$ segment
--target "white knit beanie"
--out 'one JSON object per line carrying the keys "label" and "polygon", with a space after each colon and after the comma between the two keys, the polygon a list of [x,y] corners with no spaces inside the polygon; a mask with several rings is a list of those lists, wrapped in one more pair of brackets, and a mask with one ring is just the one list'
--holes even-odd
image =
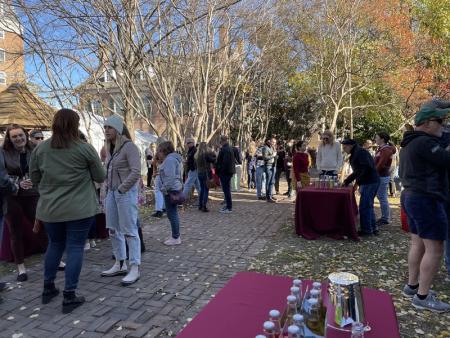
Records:
{"label": "white knit beanie", "polygon": [[117,114],[114,114],[107,118],[104,123],[104,126],[108,126],[114,128],[120,135],[121,133],[122,135],[124,122],[122,117]]}

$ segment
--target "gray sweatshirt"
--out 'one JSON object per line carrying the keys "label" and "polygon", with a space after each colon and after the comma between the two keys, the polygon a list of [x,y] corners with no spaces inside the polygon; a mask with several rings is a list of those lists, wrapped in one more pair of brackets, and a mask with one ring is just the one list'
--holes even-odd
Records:
{"label": "gray sweatshirt", "polygon": [[170,191],[179,191],[183,188],[182,177],[183,169],[182,158],[179,154],[174,152],[175,153],[170,153],[159,167],[160,181],[160,189],[165,195]]}

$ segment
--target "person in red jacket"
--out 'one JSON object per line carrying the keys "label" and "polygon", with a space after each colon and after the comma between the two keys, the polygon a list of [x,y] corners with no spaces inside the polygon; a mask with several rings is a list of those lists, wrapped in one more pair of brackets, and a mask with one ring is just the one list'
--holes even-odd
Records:
{"label": "person in red jacket", "polygon": [[390,208],[388,198],[388,188],[390,180],[390,175],[393,155],[396,153],[396,148],[389,143],[390,137],[386,132],[380,132],[376,134],[375,140],[378,147],[374,158],[377,172],[380,177],[380,184],[377,193],[377,197],[379,201],[381,210],[381,218],[377,220],[377,227],[385,224],[389,224],[390,220]]}
{"label": "person in red jacket", "polygon": [[310,162],[308,153],[306,151],[307,147],[304,141],[298,141],[295,146],[295,152],[293,156],[292,162],[294,175],[293,179],[295,180],[296,184],[295,186],[299,188],[308,186],[309,184],[310,178],[308,174],[308,170]]}

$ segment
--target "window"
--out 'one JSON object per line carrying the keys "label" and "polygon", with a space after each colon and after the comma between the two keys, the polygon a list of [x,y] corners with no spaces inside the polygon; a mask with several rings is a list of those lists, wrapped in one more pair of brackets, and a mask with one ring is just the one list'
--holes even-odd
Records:
{"label": "window", "polygon": [[110,97],[109,100],[109,105],[108,103],[110,111],[114,113],[116,112],[116,104],[114,98]]}
{"label": "window", "polygon": [[5,37],[5,31],[4,30],[0,30],[0,39],[4,39]]}
{"label": "window", "polygon": [[116,78],[116,74],[115,70],[108,68],[103,73],[99,78],[99,82],[109,82]]}
{"label": "window", "polygon": [[6,73],[4,72],[0,72],[0,85],[6,85]]}
{"label": "window", "polygon": [[0,49],[0,62],[5,62],[6,58],[6,53],[4,49]]}
{"label": "window", "polygon": [[143,100],[144,108],[145,113],[147,117],[151,117],[152,115],[152,105],[150,96],[145,96]]}
{"label": "window", "polygon": [[97,100],[93,101],[90,101],[90,107],[89,111],[95,114],[101,114],[102,112],[102,106],[101,101]]}

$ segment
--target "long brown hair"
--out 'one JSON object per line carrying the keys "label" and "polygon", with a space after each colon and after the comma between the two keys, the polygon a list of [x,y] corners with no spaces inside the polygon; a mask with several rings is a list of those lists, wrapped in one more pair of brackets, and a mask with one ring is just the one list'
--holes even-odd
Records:
{"label": "long brown hair", "polygon": [[51,148],[61,149],[68,148],[73,143],[80,142],[79,131],[79,122],[80,118],[76,112],[70,109],[63,108],[56,112],[54,116],[52,126],[52,130],[53,134],[51,138]]}
{"label": "long brown hair", "polygon": [[26,137],[26,148],[30,149],[33,147],[32,146],[29,140],[29,135],[27,131],[20,125],[16,124],[12,124],[7,127],[5,135],[4,143],[3,144],[3,148],[5,151],[9,151],[15,149],[10,137],[10,132],[11,130],[20,129],[23,131]]}

